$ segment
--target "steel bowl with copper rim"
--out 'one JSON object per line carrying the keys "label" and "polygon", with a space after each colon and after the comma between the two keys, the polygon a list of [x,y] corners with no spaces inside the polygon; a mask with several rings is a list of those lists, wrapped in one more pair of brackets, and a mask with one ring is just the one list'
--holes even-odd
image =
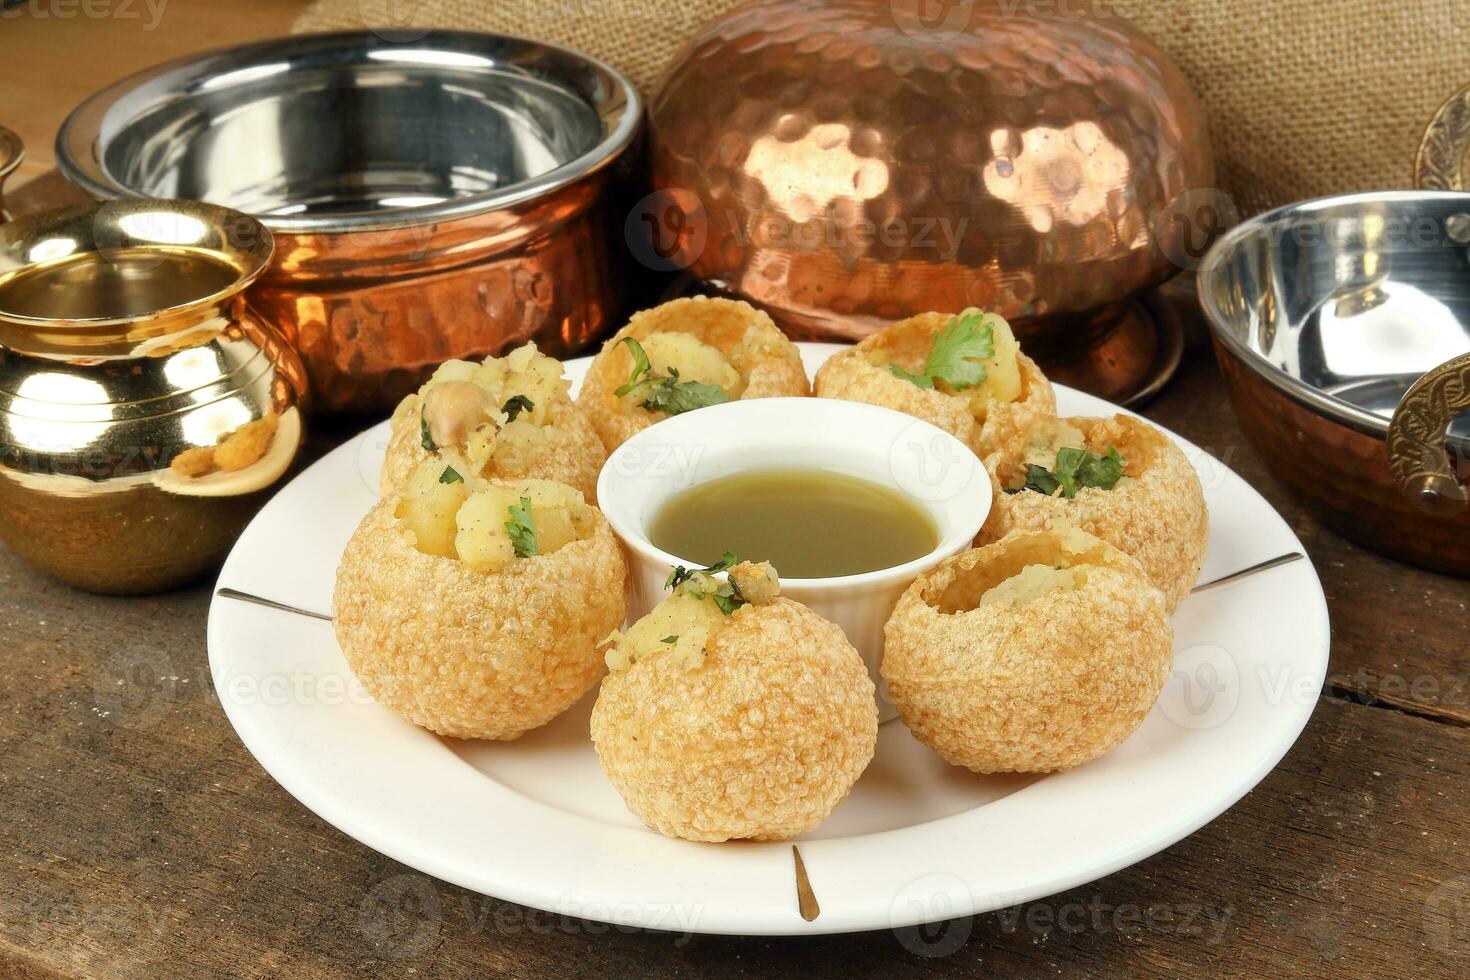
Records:
{"label": "steel bowl with copper rim", "polygon": [[1387,190],[1329,198],[1270,211],[1233,229],[1214,246],[1199,273],[1199,291],[1237,416],[1245,435],[1278,479],[1297,494],[1326,525],[1367,547],[1429,569],[1470,577],[1470,514],[1464,482],[1470,471],[1470,391],[1470,193]]}
{"label": "steel bowl with copper rim", "polygon": [[129,77],[92,96],[71,114],[58,134],[57,155],[63,174],[97,197],[182,197],[225,205],[257,216],[276,236],[276,260],[249,294],[253,307],[280,327],[305,360],[317,406],[332,411],[383,411],[418,385],[432,366],[448,358],[479,356],[530,340],[558,356],[584,347],[619,309],[621,284],[610,195],[619,161],[634,143],[642,121],[639,97],[622,76],[593,59],[549,44],[489,34],[434,31],[400,44],[371,32],[294,36],[181,59]]}
{"label": "steel bowl with copper rim", "polygon": [[[1170,218],[1213,184],[1213,165],[1204,113],[1185,79],[1159,48],[1118,17],[1077,4],[1028,4],[975,0],[924,20],[915,4],[870,0],[757,0],[734,9],[703,28],[674,60],[649,108],[654,224],[669,257],[698,277],[764,307],[789,333],[810,339],[853,340],[917,312],[980,306],[1012,318],[1027,349],[1051,366],[1098,346],[1126,319],[1130,299],[1173,276],[1188,259],[1190,227]],[[1117,396],[1138,379],[1113,378],[1108,393]],[[1146,366],[1151,354],[1131,350],[1126,356]]]}

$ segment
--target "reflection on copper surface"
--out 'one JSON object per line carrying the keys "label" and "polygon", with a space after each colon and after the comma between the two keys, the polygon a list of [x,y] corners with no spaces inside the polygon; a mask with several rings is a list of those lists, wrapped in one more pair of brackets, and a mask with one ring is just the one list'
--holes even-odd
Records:
{"label": "reflection on copper surface", "polygon": [[1115,17],[1091,17],[1083,4],[1023,4],[976,0],[961,18],[900,16],[894,5],[866,0],[759,0],[736,7],[701,30],[674,61],[649,109],[653,187],[696,203],[689,213],[704,224],[690,273],[759,303],[795,336],[854,340],[887,323],[926,310],[984,306],[1017,321],[1024,343],[1056,332],[1042,347],[1079,349],[1095,341],[1093,315],[1177,273],[1156,240],[1155,219],[1183,192],[1212,185],[1213,169],[1203,113],[1184,78],[1153,44]]}
{"label": "reflection on copper surface", "polygon": [[1058,220],[1079,227],[1108,212],[1112,189],[1126,184],[1131,176],[1128,156],[1107,138],[1096,124],[1087,120],[1065,128],[1035,127],[1022,133],[1018,142],[1013,139],[1013,131],[999,129],[992,134],[991,149],[997,154],[983,169],[985,187],[995,198],[1017,207],[1034,230],[1045,235]]}

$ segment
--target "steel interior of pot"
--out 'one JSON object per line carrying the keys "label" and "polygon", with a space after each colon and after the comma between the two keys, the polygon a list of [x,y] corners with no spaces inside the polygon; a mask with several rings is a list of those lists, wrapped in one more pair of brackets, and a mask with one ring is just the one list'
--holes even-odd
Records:
{"label": "steel interior of pot", "polygon": [[[1385,191],[1309,202],[1262,215],[1237,228],[1218,244],[1200,275],[1200,293],[1219,340],[1273,386],[1322,415],[1362,432],[1383,436],[1405,392],[1425,373],[1470,350],[1470,194]],[[1470,457],[1470,414],[1462,414],[1450,427],[1449,445],[1462,459]]]}
{"label": "steel interior of pot", "polygon": [[[618,128],[628,109],[611,73],[573,53],[517,39],[437,31],[416,44],[388,45],[370,34],[312,36],[239,48],[161,68],[146,82],[125,79],[126,93],[99,93],[68,120],[58,139],[58,155],[68,176],[104,197],[122,193],[209,201],[256,215],[277,231],[338,230],[435,220],[497,207],[508,193],[533,192],[557,170],[589,154]],[[90,162],[84,146],[95,132],[100,162]]]}

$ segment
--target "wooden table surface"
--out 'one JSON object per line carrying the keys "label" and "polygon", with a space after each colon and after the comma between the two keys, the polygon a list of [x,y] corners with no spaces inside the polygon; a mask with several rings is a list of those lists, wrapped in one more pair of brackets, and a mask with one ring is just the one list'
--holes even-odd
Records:
{"label": "wooden table surface", "polygon": [[[1315,525],[1267,475],[1232,420],[1216,368],[1196,350],[1174,382],[1145,412],[1224,459],[1278,507],[1304,541],[1327,590],[1333,633],[1330,679],[1305,733],[1276,770],[1234,808],[1194,835],[1135,867],[1049,899],[928,929],[797,940],[706,937],[634,931],[548,914],[466,892],[390,861],[326,825],[279,788],[243,749],[223,715],[207,667],[204,639],[208,586],[137,600],[80,594],[32,571],[0,547],[0,977],[330,976],[761,975],[1096,976],[1260,975],[1464,977],[1470,965],[1470,583],[1411,569],[1363,551]],[[203,4],[173,0],[154,35],[85,20],[0,19],[6,122],[38,144],[80,96],[110,78],[181,51],[286,30],[293,2]],[[81,52],[74,69],[58,70],[62,51]],[[35,153],[32,175],[49,165],[45,146]],[[317,438],[317,451],[347,433],[329,431]]]}

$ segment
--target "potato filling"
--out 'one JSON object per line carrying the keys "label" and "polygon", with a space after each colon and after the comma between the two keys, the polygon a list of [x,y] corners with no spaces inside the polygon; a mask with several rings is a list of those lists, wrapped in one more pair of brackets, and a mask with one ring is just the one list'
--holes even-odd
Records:
{"label": "potato filling", "polygon": [[464,466],[463,457],[451,450],[441,459],[427,460],[416,467],[403,488],[394,514],[413,533],[415,546],[427,554],[456,559],[475,569],[497,571],[515,560],[549,554],[574,541],[590,537],[595,527],[595,516],[580,492],[566,485],[544,480],[521,480],[509,485],[487,483],[472,473],[467,479],[458,467]]}
{"label": "potato filling", "polygon": [[1008,322],[1001,316],[968,309],[952,318],[944,329],[931,336],[924,352],[875,349],[867,354],[868,361],[920,387],[933,389],[965,400],[972,416],[983,422],[993,404],[1014,402],[1023,397],[1023,383],[1018,357],[1020,346]]}
{"label": "potato filling", "polygon": [[690,334],[679,332],[655,332],[643,339],[642,345],[656,374],[670,375],[676,372],[680,380],[714,385],[720,388],[731,398],[738,398],[745,386],[745,380],[722,351]]}
{"label": "potato filling", "polygon": [[568,383],[562,376],[561,363],[540,353],[531,342],[502,357],[486,359],[481,363],[453,359],[442,364],[416,394],[407,396],[395,409],[392,426],[416,425],[421,431],[426,449],[454,449],[462,452],[471,469],[479,475],[524,473],[537,452],[548,443],[547,427],[554,427],[561,404],[568,404]]}
{"label": "potato filling", "polygon": [[[769,563],[734,562],[731,555],[727,560],[705,569],[691,570],[679,568],[670,576],[669,583],[672,593],[624,632],[614,631],[607,639],[606,663],[611,671],[618,672],[626,670],[641,659],[656,654],[668,655],[679,669],[692,669],[702,665],[709,642],[728,624],[729,618],[743,605],[766,605],[779,597],[779,578]],[[728,568],[727,581],[721,582],[715,574]]]}
{"label": "potato filling", "polygon": [[1029,603],[1055,591],[1075,591],[1086,583],[1089,566],[1056,567],[1043,564],[1032,564],[988,590],[980,596],[979,606],[998,605],[1016,606]]}

